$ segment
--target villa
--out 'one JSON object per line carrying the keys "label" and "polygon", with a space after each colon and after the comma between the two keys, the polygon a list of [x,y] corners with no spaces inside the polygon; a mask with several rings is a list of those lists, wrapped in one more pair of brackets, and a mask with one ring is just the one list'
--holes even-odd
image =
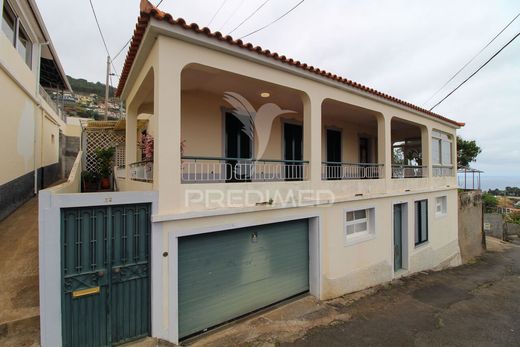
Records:
{"label": "villa", "polygon": [[456,130],[465,125],[307,64],[186,22],[161,11],[144,1],[126,60],[117,93],[126,104],[125,136],[123,165],[115,167],[115,192],[79,194],[79,169],[82,164],[80,154],[68,182],[40,195],[41,254],[41,314],[42,346],[118,343],[143,336],[152,336],[175,343],[249,313],[306,293],[324,301],[423,270],[444,268],[461,264],[458,235],[456,157]]}

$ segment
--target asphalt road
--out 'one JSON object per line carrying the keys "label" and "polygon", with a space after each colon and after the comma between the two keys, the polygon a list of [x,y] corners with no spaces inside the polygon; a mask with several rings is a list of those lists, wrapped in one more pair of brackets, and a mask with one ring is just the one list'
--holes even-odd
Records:
{"label": "asphalt road", "polygon": [[348,312],[352,318],[347,321],[335,321],[330,324],[313,328],[307,331],[304,336],[291,343],[281,343],[276,345],[286,346],[520,346],[520,246],[514,244],[506,250],[488,252],[475,263],[439,272],[422,274],[401,280],[389,288],[385,288],[346,307],[335,307],[340,311]]}

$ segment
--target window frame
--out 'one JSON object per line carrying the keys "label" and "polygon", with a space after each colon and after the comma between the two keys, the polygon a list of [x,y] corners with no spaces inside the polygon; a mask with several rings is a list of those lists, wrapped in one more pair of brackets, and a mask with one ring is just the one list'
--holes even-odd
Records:
{"label": "window frame", "polygon": [[[414,243],[416,247],[429,243],[429,208],[428,199],[423,199],[414,201]],[[421,212],[423,211],[421,204],[426,204],[425,211],[426,211],[425,220],[423,222],[423,217]],[[423,234],[423,230],[417,229],[424,225],[426,229]]]}
{"label": "window frame", "polygon": [[[34,44],[32,39],[27,30],[22,23],[21,19],[8,1],[4,0],[2,8],[2,32],[7,36],[3,29],[4,17],[4,12],[14,20],[13,39],[11,43],[30,70],[34,69],[33,68],[33,64]],[[22,35],[27,45],[23,45],[22,41],[19,39]],[[20,49],[20,45],[24,46],[24,49],[21,53]]]}
{"label": "window frame", "polygon": [[8,26],[12,29],[12,40],[10,40],[12,45],[16,47],[17,33],[18,22],[18,18],[12,7],[7,0],[3,0],[2,12],[2,16],[1,21],[2,19],[1,27],[2,25],[2,31],[7,38],[10,39],[10,37],[7,37],[7,33],[4,30],[4,22],[7,22],[4,18],[4,14],[6,14],[13,22],[13,27]]}
{"label": "window frame", "polygon": [[[361,206],[363,207],[349,208],[345,208],[342,215],[343,221],[343,231],[344,245],[348,246],[366,241],[373,239],[376,235],[375,228],[375,206]],[[347,234],[347,227],[353,225],[361,224],[366,222],[366,230],[352,233],[353,234]],[[348,221],[347,218],[348,213],[354,213],[354,218],[357,211],[365,211],[365,218],[355,219],[355,217],[352,221]]]}
{"label": "window frame", "polygon": [[[447,215],[447,203],[448,205],[447,197],[445,194],[444,196],[440,196],[436,197],[435,204],[436,208],[435,209],[435,213],[436,217],[443,217]],[[441,203],[441,211],[438,211],[439,204],[439,200]]]}
{"label": "window frame", "polygon": [[[449,166],[453,167],[453,136],[447,133],[437,130],[432,130],[431,140],[432,150],[432,164],[439,166]],[[447,144],[445,143],[449,144],[449,151],[450,153],[449,157],[448,162],[444,162],[443,157],[444,153],[443,148],[443,144]],[[435,161],[434,152],[433,147],[438,148],[438,162]]]}

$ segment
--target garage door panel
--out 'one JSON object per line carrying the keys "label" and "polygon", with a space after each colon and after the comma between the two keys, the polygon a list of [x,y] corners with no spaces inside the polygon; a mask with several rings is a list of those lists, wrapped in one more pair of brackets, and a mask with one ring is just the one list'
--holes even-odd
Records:
{"label": "garage door panel", "polygon": [[180,336],[183,337],[261,308],[299,293],[307,291],[309,287],[308,270],[308,224],[306,220],[294,221],[179,238],[179,322]]}

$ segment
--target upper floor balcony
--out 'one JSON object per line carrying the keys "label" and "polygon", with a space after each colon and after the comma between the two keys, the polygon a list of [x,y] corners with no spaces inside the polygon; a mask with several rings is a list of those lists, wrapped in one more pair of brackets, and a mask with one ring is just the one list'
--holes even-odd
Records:
{"label": "upper floor balcony", "polygon": [[[233,189],[233,185],[244,184],[253,187],[295,189],[324,188],[333,189],[345,197],[363,194],[383,194],[393,190],[424,189],[435,185],[442,186],[454,180],[452,134],[436,131],[427,124],[422,124],[415,119],[393,116],[343,100],[327,97],[314,100],[304,91],[197,64],[189,64],[182,71],[180,79],[179,117],[168,130],[161,128],[160,117],[172,117],[168,113],[157,115],[156,96],[153,69],[143,79],[141,88],[146,92],[135,107],[130,106],[127,121],[127,167],[117,175],[159,190],[165,179],[177,186],[180,194],[194,186],[200,189]],[[177,176],[161,178],[157,183],[159,170],[171,170],[170,164],[177,160],[179,164]],[[178,130],[179,143],[157,149],[163,136],[168,137]],[[441,178],[437,185],[435,178]]]}

